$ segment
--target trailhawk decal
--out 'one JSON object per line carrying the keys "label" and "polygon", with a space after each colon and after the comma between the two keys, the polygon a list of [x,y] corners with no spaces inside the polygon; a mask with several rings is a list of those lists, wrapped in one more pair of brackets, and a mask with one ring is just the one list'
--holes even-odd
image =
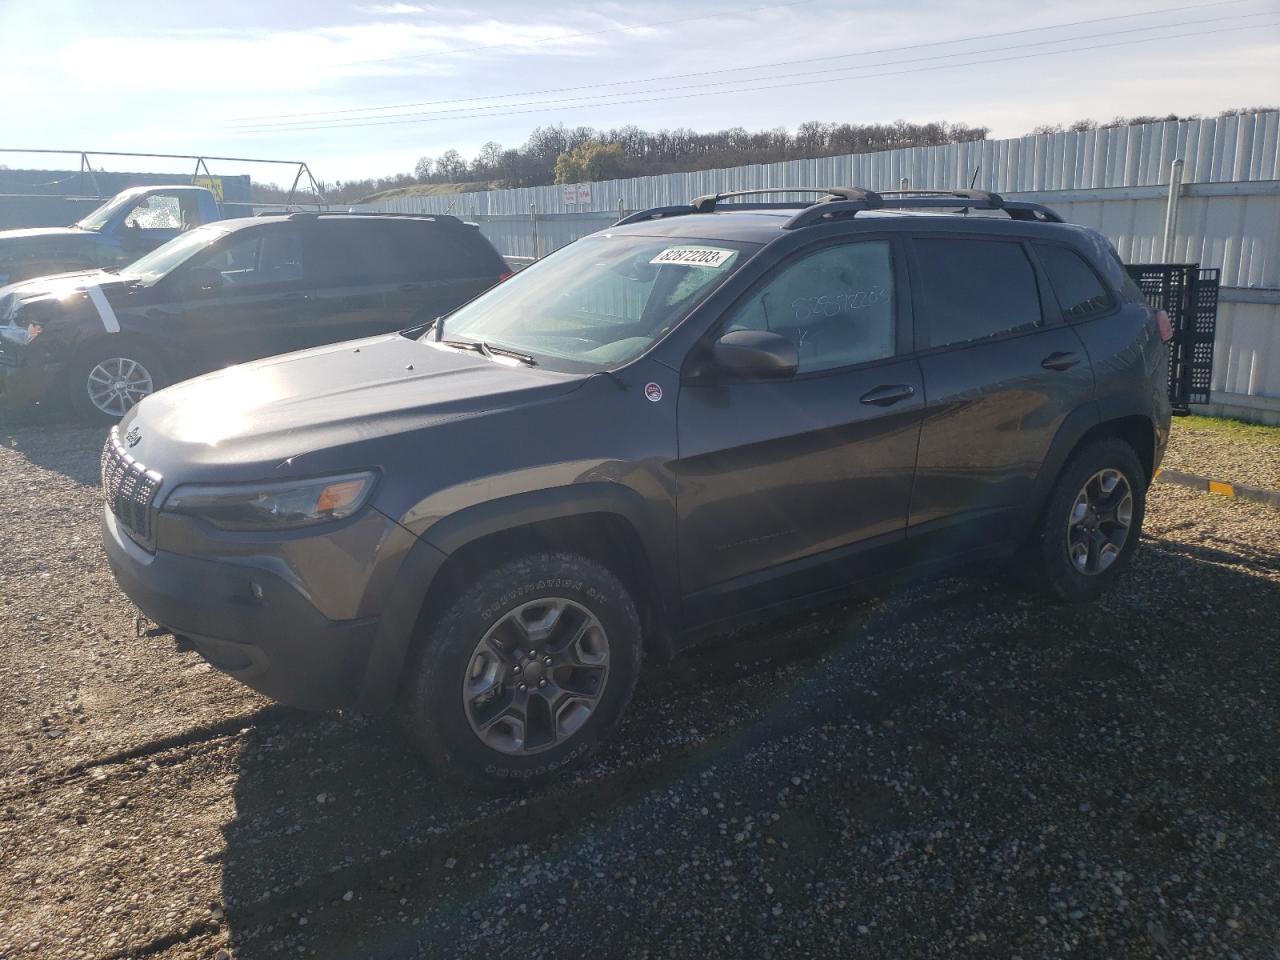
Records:
{"label": "trailhawk decal", "polygon": [[737,251],[713,248],[689,247],[672,247],[664,250],[651,260],[651,264],[681,265],[714,268],[720,267],[734,255]]}

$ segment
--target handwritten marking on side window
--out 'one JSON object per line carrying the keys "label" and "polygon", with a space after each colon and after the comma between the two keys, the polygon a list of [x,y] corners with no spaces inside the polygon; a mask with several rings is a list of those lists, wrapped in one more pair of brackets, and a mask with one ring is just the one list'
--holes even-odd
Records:
{"label": "handwritten marking on side window", "polygon": [[889,302],[889,292],[883,287],[877,286],[862,290],[811,297],[799,297],[792,301],[791,306],[794,312],[795,322],[802,323],[815,319],[834,317],[842,313],[856,312],[876,305]]}

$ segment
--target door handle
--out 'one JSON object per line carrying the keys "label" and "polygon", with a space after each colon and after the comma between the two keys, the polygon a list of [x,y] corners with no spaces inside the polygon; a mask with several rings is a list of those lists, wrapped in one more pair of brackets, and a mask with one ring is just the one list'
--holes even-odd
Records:
{"label": "door handle", "polygon": [[1053,352],[1041,361],[1041,366],[1046,369],[1064,371],[1080,363],[1081,359],[1077,353],[1071,352]]}
{"label": "door handle", "polygon": [[913,396],[915,392],[914,387],[908,384],[878,386],[862,396],[859,401],[864,404],[883,406],[888,406]]}
{"label": "door handle", "polygon": [[309,294],[302,292],[289,292],[283,294],[280,299],[286,301],[304,301],[310,299]]}

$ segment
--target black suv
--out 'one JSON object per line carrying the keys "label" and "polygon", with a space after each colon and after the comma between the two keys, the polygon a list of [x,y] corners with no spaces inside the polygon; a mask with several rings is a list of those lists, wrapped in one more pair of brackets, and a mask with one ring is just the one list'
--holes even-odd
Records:
{"label": "black suv", "polygon": [[410,737],[436,766],[480,782],[536,779],[585,756],[614,728],[633,691],[643,654],[661,661],[705,628],[905,574],[928,574],[978,560],[1015,558],[1053,597],[1086,600],[1117,579],[1137,545],[1147,486],[1165,450],[1169,421],[1166,331],[1105,239],[1040,207],[981,193],[889,195],[834,188],[815,204],[726,203],[724,195],[638,214],[559,251],[439,321],[410,331],[324,347],[208,375],[150,397],[114,428],[103,453],[105,548],[120,585],[147,616],[185,638],[213,665],[272,697],[303,707],[399,711]]}
{"label": "black suv", "polygon": [[144,397],[167,384],[228,365],[341,340],[395,331],[452,310],[509,274],[505,261],[476,228],[452,217],[297,213],[218,222],[192,229],[124,268],[41,278],[0,288],[0,391],[11,405],[64,397],[85,417],[115,422]]}

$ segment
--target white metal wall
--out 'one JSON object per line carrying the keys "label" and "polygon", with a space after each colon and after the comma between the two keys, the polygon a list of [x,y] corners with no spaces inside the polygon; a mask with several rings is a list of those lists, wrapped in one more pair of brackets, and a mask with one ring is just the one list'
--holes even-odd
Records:
{"label": "white metal wall", "polygon": [[[536,257],[610,224],[623,211],[685,202],[702,194],[763,187],[808,187],[851,184],[882,190],[896,189],[905,177],[915,189],[947,189],[970,184],[1019,199],[1034,199],[1054,207],[1068,220],[1093,227],[1108,235],[1128,262],[1160,261],[1170,164],[1183,158],[1183,190],[1172,260],[1221,268],[1223,289],[1213,383],[1216,401],[1280,412],[1280,113],[1272,111],[1240,116],[978,142],[591,183],[589,204],[566,204],[562,186],[548,186],[435,197],[398,198],[365,207],[396,212],[448,213],[481,221],[482,229],[504,255]],[[532,215],[537,210],[536,245]]]}

